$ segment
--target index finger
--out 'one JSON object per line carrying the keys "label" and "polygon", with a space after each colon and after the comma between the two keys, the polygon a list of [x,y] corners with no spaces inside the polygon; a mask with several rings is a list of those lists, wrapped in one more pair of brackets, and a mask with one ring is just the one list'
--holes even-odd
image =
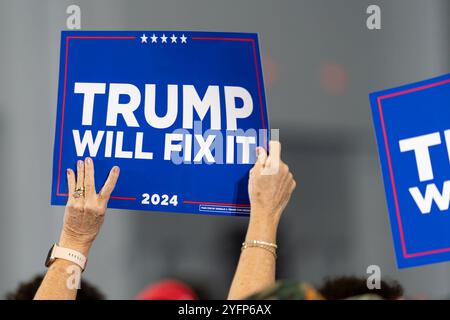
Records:
{"label": "index finger", "polygon": [[111,170],[107,179],[104,185],[100,191],[99,196],[102,199],[106,199],[107,201],[110,197],[113,191],[117,182],[119,176],[120,170],[118,166],[114,166]]}

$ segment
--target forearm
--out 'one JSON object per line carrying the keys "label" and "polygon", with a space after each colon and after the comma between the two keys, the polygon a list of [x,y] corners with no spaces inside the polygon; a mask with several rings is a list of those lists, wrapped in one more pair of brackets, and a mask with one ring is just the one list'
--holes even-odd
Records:
{"label": "forearm", "polygon": [[[228,299],[244,299],[252,294],[264,289],[275,282],[276,258],[272,253],[265,249],[257,247],[249,247],[242,251],[240,257],[236,272],[229,292]],[[245,241],[259,240],[271,243],[276,243],[276,237],[277,223],[265,221],[254,221],[250,220],[249,226],[247,232]]]}
{"label": "forearm", "polygon": [[81,268],[69,261],[57,259],[49,268],[33,300],[76,300],[77,288],[73,284],[71,277],[75,277],[78,275],[72,273],[74,268],[78,268],[76,274],[81,274]]}
{"label": "forearm", "polygon": [[[87,156],[84,162],[81,160],[77,160],[77,170],[76,174],[71,168],[66,169],[68,188],[68,199],[65,210],[63,227],[58,245],[63,248],[75,250],[86,258],[103,222],[106,211],[108,201],[116,185],[120,170],[116,165],[111,169],[106,181],[98,194],[95,189],[94,166],[93,160]],[[34,298],[35,299],[61,299],[72,300],[76,299],[77,290],[81,281],[81,268],[72,262],[56,258],[48,270]]]}
{"label": "forearm", "polygon": [[[277,141],[270,141],[270,148],[271,152],[268,156],[263,148],[258,147],[256,151],[258,159],[249,173],[249,194],[251,206],[250,219],[246,237],[247,243],[241,253],[236,272],[229,292],[228,299],[243,299],[273,284],[275,280],[276,258],[275,252],[276,246],[270,245],[276,243],[276,233],[281,215],[288,202],[296,184],[288,167],[280,158],[281,146]],[[267,243],[256,242],[252,241],[262,241]]]}
{"label": "forearm", "polygon": [[[75,300],[81,279],[82,270],[79,266],[70,261],[60,259],[56,259],[49,268],[34,298],[36,300]],[[78,251],[79,252],[86,256],[88,255],[90,244],[82,244],[69,240],[62,234],[59,243],[60,246]]]}

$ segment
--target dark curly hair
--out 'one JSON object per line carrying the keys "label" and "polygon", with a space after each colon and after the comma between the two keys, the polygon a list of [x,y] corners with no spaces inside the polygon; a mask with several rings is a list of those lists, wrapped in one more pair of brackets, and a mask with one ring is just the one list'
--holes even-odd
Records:
{"label": "dark curly hair", "polygon": [[[44,277],[43,275],[37,275],[29,281],[20,283],[17,289],[13,292],[8,293],[6,296],[6,300],[32,300],[34,297]],[[95,287],[87,282],[81,279],[81,289],[79,289],[77,293],[76,300],[104,300],[105,296]]]}
{"label": "dark curly hair", "polygon": [[342,276],[338,277],[325,279],[324,283],[318,290],[325,298],[331,300],[342,299],[365,294],[374,294],[379,296],[384,299],[391,300],[400,298],[403,294],[403,288],[398,282],[394,281],[387,282],[382,280],[380,289],[369,289],[367,286],[366,279],[352,276]]}

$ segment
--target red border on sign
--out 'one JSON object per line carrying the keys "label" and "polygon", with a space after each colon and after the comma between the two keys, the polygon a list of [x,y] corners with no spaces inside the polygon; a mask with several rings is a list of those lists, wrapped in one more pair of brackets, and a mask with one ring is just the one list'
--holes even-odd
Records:
{"label": "red border on sign", "polygon": [[378,110],[380,115],[380,119],[382,130],[386,154],[389,171],[390,179],[394,200],[396,213],[396,217],[398,225],[402,249],[403,257],[406,258],[411,258],[439,253],[450,252],[450,247],[446,248],[432,250],[413,253],[407,253],[402,222],[398,200],[396,187],[394,175],[392,165],[387,134],[386,131],[386,127],[383,114],[381,101],[390,98],[423,90],[446,84],[450,83],[450,79],[449,79],[425,85],[418,87],[392,93],[381,96],[377,98]]}
{"label": "red border on sign", "polygon": [[222,206],[226,206],[245,207],[250,207],[250,205],[248,204],[240,204],[232,203],[214,202],[195,201],[188,200],[184,200],[183,203],[188,204],[198,204],[211,205]]}

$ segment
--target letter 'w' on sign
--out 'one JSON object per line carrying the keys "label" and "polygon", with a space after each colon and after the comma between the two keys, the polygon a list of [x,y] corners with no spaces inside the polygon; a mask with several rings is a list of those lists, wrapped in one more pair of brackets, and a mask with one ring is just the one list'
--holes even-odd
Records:
{"label": "letter 'w' on sign", "polygon": [[440,77],[396,88],[374,93],[370,95],[374,123],[386,195],[397,262],[400,268],[417,266],[450,260],[450,107],[450,74]]}
{"label": "letter 'w' on sign", "polygon": [[430,213],[432,208],[433,202],[435,202],[437,206],[441,211],[445,211],[449,209],[450,199],[450,179],[443,184],[442,192],[441,190],[440,192],[435,184],[431,184],[427,185],[423,196],[421,192],[418,187],[414,187],[409,189],[411,195],[416,203],[422,214],[426,214]]}
{"label": "letter 'w' on sign", "polygon": [[250,33],[194,32],[188,31],[62,31],[61,36],[60,67],[58,94],[57,118],[55,131],[51,204],[65,206],[68,196],[66,169],[76,167],[77,160],[92,157],[95,165],[97,190],[101,188],[111,168],[117,165],[121,170],[120,178],[108,204],[109,208],[133,210],[236,216],[249,216],[250,206],[246,181],[256,158],[256,148],[260,146],[267,149],[269,126],[266,107],[258,40],[258,35]]}
{"label": "letter 'w' on sign", "polygon": [[91,131],[86,131],[83,136],[83,138],[80,138],[80,134],[79,130],[73,130],[73,135],[76,152],[78,157],[83,157],[86,153],[86,147],[89,153],[92,157],[96,156],[100,146],[104,133],[104,131],[98,131],[94,141]]}

